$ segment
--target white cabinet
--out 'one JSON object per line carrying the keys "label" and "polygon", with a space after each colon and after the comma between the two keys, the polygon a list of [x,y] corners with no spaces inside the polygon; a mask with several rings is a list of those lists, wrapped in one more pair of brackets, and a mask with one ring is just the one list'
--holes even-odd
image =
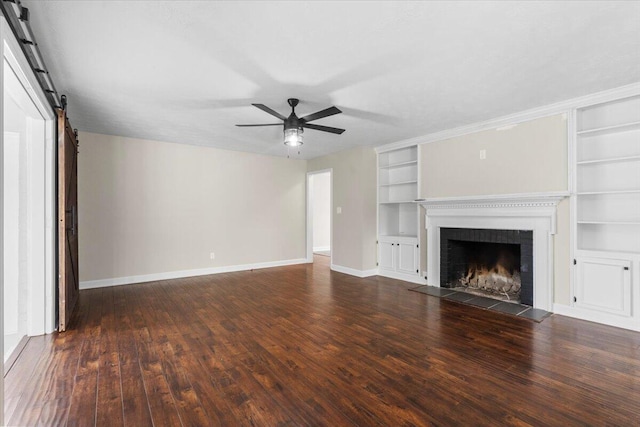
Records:
{"label": "white cabinet", "polygon": [[640,320],[638,268],[640,257],[640,95],[580,108],[576,111],[575,156],[574,172],[575,182],[572,205],[575,210],[573,218],[575,265],[574,306],[593,314],[595,319],[616,319]]}
{"label": "white cabinet", "polygon": [[389,241],[378,241],[379,249],[379,258],[378,265],[379,269],[383,270],[395,271],[395,242]]}
{"label": "white cabinet", "polygon": [[419,272],[419,250],[417,238],[397,237],[381,237],[378,242],[379,248],[379,267],[381,274],[396,278],[404,279],[399,275],[416,276]]}
{"label": "white cabinet", "polygon": [[381,152],[378,155],[378,259],[379,274],[386,276],[418,283],[424,283],[420,275],[418,239],[419,231],[419,213],[418,204],[414,202],[418,196],[418,149],[417,145]]}
{"label": "white cabinet", "polygon": [[607,312],[613,314],[627,316],[631,316],[631,262],[627,260],[622,260],[602,258],[580,257],[577,264],[578,285],[576,291],[576,306],[583,308]]}

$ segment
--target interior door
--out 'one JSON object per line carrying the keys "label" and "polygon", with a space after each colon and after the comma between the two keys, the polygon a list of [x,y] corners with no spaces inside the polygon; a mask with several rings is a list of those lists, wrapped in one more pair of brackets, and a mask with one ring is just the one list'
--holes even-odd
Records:
{"label": "interior door", "polygon": [[61,332],[66,330],[69,321],[79,298],[78,240],[77,180],[77,162],[78,144],[77,137],[71,126],[64,110],[58,110],[58,217],[59,221],[58,238],[58,266],[59,270],[58,283],[58,330]]}

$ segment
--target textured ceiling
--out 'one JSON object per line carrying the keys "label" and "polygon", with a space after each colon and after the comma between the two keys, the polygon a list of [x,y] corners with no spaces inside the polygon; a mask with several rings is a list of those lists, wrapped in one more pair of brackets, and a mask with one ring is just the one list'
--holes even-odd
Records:
{"label": "textured ceiling", "polygon": [[340,2],[22,1],[30,9],[32,26],[45,60],[59,92],[69,95],[69,114],[74,126],[85,131],[286,156],[281,127],[237,128],[235,123],[271,123],[273,118],[249,104],[261,102],[284,114],[288,113],[287,97],[300,97],[299,117],[335,104],[344,114],[318,120],[317,124],[346,128],[341,136],[307,130],[301,157],[311,158],[359,145],[375,146],[480,121],[606,89],[640,81],[640,2]]}

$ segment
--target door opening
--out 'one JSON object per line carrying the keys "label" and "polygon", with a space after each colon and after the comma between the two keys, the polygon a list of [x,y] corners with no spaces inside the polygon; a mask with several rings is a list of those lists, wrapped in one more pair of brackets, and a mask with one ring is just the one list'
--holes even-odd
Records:
{"label": "door opening", "polygon": [[[0,328],[3,334],[0,344],[2,370],[5,376],[11,369],[13,362],[29,338],[54,331],[55,237],[54,225],[55,185],[55,114],[21,50],[19,43],[8,30],[5,19],[0,19],[0,33],[3,62],[0,66],[0,164],[0,233],[2,240],[0,247]],[[3,424],[4,410],[4,376],[0,376],[0,424]]]}
{"label": "door opening", "polygon": [[332,258],[332,170],[324,170],[308,173],[307,176],[307,258],[308,262],[313,262],[313,256],[323,256]]}

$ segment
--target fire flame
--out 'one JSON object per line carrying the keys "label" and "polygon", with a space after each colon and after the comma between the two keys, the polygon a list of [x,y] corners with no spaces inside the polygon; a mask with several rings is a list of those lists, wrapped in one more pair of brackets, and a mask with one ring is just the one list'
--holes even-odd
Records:
{"label": "fire flame", "polygon": [[500,257],[494,266],[481,265],[476,263],[470,263],[469,267],[466,274],[459,281],[460,285],[473,289],[479,289],[494,293],[507,294],[516,294],[520,291],[521,285],[521,279],[518,271],[511,271],[504,265],[508,265],[508,261],[504,257]]}

